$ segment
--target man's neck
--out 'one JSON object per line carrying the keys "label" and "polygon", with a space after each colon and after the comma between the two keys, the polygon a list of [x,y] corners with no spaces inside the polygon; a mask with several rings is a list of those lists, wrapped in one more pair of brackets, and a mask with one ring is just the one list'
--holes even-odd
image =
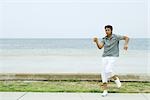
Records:
{"label": "man's neck", "polygon": [[112,35],[112,32],[109,36],[108,34],[107,36],[109,39]]}

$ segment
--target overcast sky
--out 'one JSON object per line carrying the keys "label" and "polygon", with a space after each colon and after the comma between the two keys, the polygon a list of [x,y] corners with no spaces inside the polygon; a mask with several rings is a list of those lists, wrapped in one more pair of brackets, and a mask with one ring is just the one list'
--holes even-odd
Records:
{"label": "overcast sky", "polygon": [[105,25],[110,24],[114,26],[114,33],[116,34],[127,35],[134,38],[141,37],[150,37],[150,33],[148,33],[150,26],[150,20],[147,18],[150,18],[150,14],[148,10],[149,5],[148,0],[0,0],[0,38],[90,38],[96,35],[102,38],[105,34],[103,29]]}

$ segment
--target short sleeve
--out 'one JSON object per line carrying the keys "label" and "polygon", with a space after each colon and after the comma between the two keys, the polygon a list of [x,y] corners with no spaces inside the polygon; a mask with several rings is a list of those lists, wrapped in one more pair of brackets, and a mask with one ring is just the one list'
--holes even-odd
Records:
{"label": "short sleeve", "polygon": [[122,35],[116,35],[118,40],[123,40],[124,38],[124,36]]}
{"label": "short sleeve", "polygon": [[101,40],[101,43],[105,44],[104,39],[103,37]]}

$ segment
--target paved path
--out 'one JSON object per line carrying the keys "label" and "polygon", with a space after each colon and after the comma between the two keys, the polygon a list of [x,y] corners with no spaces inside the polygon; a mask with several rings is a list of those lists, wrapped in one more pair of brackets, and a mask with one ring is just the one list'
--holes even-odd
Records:
{"label": "paved path", "polygon": [[106,97],[101,97],[101,94],[99,93],[47,93],[43,92],[45,93],[37,92],[0,92],[0,100],[150,100],[150,93],[145,94],[147,93],[141,94],[142,93],[135,94],[131,93],[133,94],[121,93],[111,93]]}

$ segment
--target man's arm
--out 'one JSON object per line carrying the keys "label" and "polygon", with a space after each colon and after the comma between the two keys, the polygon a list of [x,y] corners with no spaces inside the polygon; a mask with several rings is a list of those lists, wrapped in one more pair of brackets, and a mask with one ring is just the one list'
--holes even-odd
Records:
{"label": "man's arm", "polygon": [[102,49],[104,45],[104,43],[100,42],[100,44],[97,37],[96,36],[93,40],[96,44],[99,49]]}
{"label": "man's arm", "polygon": [[127,50],[128,48],[129,37],[125,36],[123,36],[123,40],[125,40],[124,49]]}

